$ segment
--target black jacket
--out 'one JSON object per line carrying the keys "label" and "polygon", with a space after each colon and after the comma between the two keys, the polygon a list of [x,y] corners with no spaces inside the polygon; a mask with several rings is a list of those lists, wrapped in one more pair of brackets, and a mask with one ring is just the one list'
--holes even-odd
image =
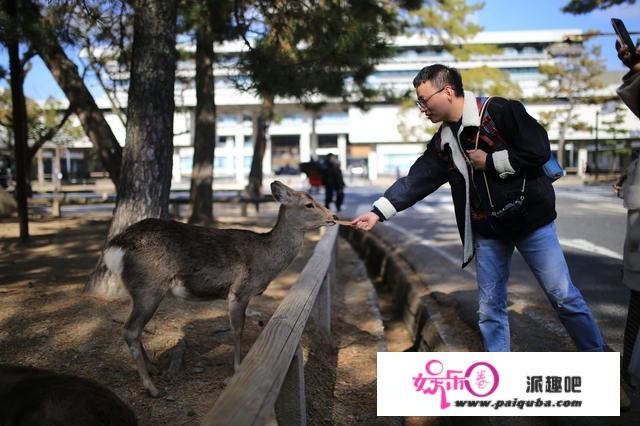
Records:
{"label": "black jacket", "polygon": [[[526,180],[523,205],[525,216],[513,222],[505,223],[486,219],[492,212],[482,171],[473,171],[470,165],[465,165],[469,177],[470,221],[465,216],[467,197],[464,176],[456,165],[451,145],[455,143],[464,150],[473,149],[479,122],[472,114],[478,115],[475,97],[469,92],[465,92],[465,107],[462,119],[462,129],[458,140],[447,124],[443,124],[430,141],[425,152],[413,164],[408,175],[398,180],[384,193],[384,197],[393,207],[383,208],[387,203],[376,202],[374,211],[383,219],[389,219],[396,212],[408,208],[434,191],[446,182],[450,183],[458,227],[465,246],[471,241],[465,234],[466,223],[472,223],[472,229],[486,237],[516,240],[556,219],[554,191],[550,181],[540,167],[550,158],[550,147],[547,133],[537,121],[528,114],[520,102],[499,98],[492,98],[487,108],[488,116],[483,123],[478,148],[488,153],[486,171],[487,181],[495,211],[520,198],[524,176]],[[472,247],[465,247],[463,266],[467,264],[473,256]],[[498,132],[488,131],[492,124]]]}
{"label": "black jacket", "polygon": [[339,163],[335,164],[329,161],[323,173],[323,183],[325,187],[327,187],[339,190],[344,188],[345,185]]}

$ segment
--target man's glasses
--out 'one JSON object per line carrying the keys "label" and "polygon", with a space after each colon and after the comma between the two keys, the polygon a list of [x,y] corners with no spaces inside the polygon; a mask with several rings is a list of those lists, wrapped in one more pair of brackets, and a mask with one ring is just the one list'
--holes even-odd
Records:
{"label": "man's glasses", "polygon": [[426,99],[420,98],[417,99],[416,104],[418,108],[422,111],[427,109],[428,107],[428,103],[432,97],[441,92],[446,88],[446,86],[441,89],[435,92],[427,98]]}

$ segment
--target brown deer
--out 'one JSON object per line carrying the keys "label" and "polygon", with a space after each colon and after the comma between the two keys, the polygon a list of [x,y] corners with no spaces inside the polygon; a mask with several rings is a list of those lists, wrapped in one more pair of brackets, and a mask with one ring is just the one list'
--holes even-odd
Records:
{"label": "brown deer", "polygon": [[88,379],[75,376],[58,374],[50,371],[28,367],[9,365],[0,365],[0,425],[62,425],[93,426],[104,425],[133,426],[137,424],[136,416],[129,406],[103,385]]}
{"label": "brown deer", "polygon": [[179,297],[203,299],[228,299],[229,318],[234,340],[234,370],[239,370],[241,356],[240,347],[246,308],[251,298],[264,292],[271,280],[290,264],[303,246],[305,232],[316,229],[324,225],[335,224],[338,219],[336,215],[318,203],[308,193],[295,191],[276,180],[270,185],[274,198],[281,203],[276,224],[269,233],[256,233],[248,230],[207,228],[159,219],[146,219],[131,226],[110,241],[104,255],[106,265],[114,274],[118,275],[132,298],[132,311],[124,327],[124,337],[144,386],[152,397],[159,397],[160,393],[149,377],[149,371],[155,372],[155,367],[150,363],[140,339],[144,326],[151,318],[168,291]]}

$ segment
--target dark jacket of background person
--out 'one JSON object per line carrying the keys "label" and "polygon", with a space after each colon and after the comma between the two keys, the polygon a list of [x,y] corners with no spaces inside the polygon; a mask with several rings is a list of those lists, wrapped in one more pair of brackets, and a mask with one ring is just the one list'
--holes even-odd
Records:
{"label": "dark jacket of background person", "polygon": [[[630,290],[630,298],[623,340],[622,373],[630,383],[636,386],[640,385],[640,161],[637,159],[630,164],[625,173],[626,177],[623,183],[620,193],[624,200],[624,207],[628,209],[627,218],[627,225],[623,255],[623,282]],[[627,64],[632,70],[623,77],[623,84],[616,90],[619,96],[636,116],[640,118],[640,70],[633,66]]]}
{"label": "dark jacket of background person", "polygon": [[[630,220],[628,226],[624,249],[624,264],[623,283],[632,290],[640,291],[640,160],[636,159],[628,167],[626,173],[627,177],[623,184],[621,192],[624,202],[624,207],[628,209],[635,220]],[[623,84],[616,90],[619,96],[636,116],[640,118],[640,72],[635,72],[631,71],[623,77]]]}
{"label": "dark jacket of background person", "polygon": [[328,161],[324,170],[323,177],[323,184],[328,187],[339,190],[344,188],[345,186],[339,162],[335,161]]}

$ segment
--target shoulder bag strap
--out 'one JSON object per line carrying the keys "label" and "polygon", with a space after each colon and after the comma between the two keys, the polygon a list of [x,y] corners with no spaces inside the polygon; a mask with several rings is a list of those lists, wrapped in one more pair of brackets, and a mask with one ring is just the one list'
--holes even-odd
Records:
{"label": "shoulder bag strap", "polygon": [[[475,145],[474,149],[478,150],[478,145],[480,134],[482,127],[482,122],[488,105],[492,97],[488,97],[484,102],[480,111],[480,125],[477,132],[475,140]],[[488,181],[486,177],[486,174],[483,170],[483,175],[488,197],[492,211],[496,212],[495,211],[495,207],[492,200],[489,188]],[[521,191],[521,199],[524,195],[526,182],[526,174],[525,174]]]}

